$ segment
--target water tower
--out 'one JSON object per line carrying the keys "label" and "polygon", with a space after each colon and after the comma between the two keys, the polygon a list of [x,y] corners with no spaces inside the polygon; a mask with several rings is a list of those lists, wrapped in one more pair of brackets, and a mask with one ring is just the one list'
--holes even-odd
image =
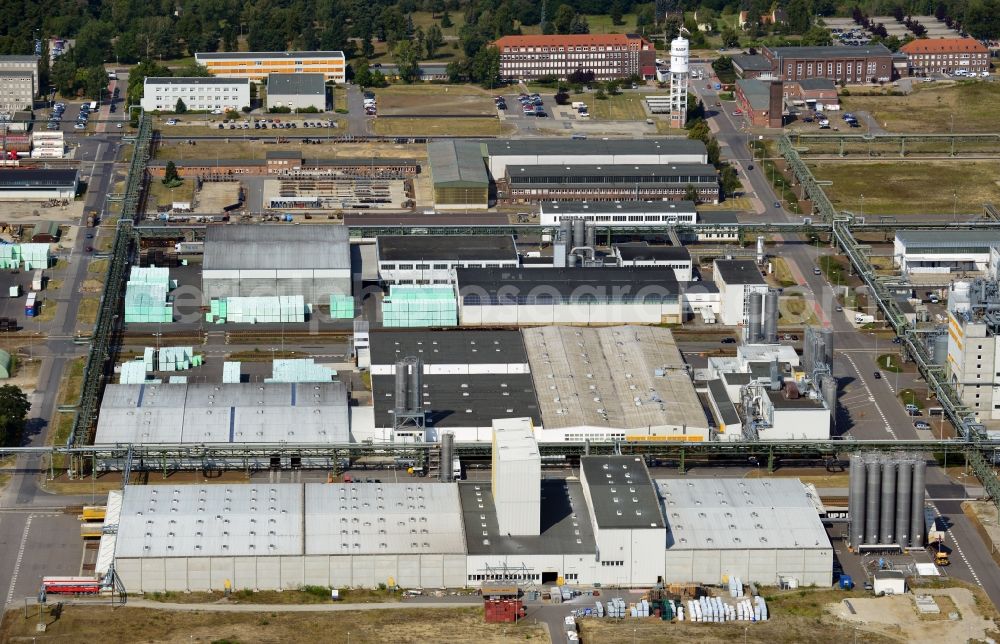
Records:
{"label": "water tower", "polygon": [[682,27],[679,34],[671,43],[670,56],[670,127],[675,128],[685,128],[688,103],[689,67],[689,40],[683,36],[688,31]]}

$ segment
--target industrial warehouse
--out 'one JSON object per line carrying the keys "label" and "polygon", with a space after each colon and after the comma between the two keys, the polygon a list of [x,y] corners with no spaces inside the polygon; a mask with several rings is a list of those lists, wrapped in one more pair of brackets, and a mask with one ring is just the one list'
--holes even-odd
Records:
{"label": "industrial warehouse", "polygon": [[[729,576],[773,586],[789,578],[808,585],[830,583],[831,546],[805,487],[795,479],[780,483],[703,480],[694,488],[679,480],[652,480],[642,459],[628,456],[595,456],[582,458],[578,481],[543,478],[528,418],[500,422],[493,431],[493,483],[421,481],[352,484],[290,483],[128,486],[123,492],[111,491],[105,523],[118,528],[101,539],[97,574],[104,575],[110,567],[131,592],[220,590],[228,583],[235,589],[276,590],[312,585],[335,587],[369,587],[392,581],[408,588],[477,587],[494,578],[549,585],[559,577],[572,586],[649,586],[653,584],[698,581],[715,584]],[[761,522],[750,510],[757,505],[749,499],[777,505],[767,511],[770,528],[755,535],[753,527],[737,536],[721,525],[734,519],[698,519],[692,515],[703,500],[716,504],[697,512],[739,512],[750,523]],[[776,526],[795,524],[794,533]]]}

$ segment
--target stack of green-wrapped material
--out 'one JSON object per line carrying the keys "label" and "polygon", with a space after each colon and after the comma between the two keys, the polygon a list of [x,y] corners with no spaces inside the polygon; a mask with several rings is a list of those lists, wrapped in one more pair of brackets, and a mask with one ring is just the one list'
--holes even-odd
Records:
{"label": "stack of green-wrapped material", "polygon": [[429,327],[458,326],[457,302],[455,292],[450,286],[396,285],[391,287],[389,295],[382,300],[382,321],[384,327]]}

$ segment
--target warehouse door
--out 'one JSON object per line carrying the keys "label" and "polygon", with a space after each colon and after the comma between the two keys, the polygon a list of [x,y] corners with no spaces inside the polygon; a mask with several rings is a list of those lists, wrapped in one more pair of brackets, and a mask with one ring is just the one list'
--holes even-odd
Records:
{"label": "warehouse door", "polygon": [[552,584],[556,583],[559,576],[559,572],[542,572],[541,577],[541,581],[542,585]]}

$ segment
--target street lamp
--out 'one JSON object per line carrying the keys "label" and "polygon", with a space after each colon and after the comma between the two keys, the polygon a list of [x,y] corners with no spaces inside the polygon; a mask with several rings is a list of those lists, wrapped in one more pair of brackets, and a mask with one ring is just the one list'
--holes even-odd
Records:
{"label": "street lamp", "polygon": [[863,211],[864,195],[860,193],[859,217],[863,217]]}

